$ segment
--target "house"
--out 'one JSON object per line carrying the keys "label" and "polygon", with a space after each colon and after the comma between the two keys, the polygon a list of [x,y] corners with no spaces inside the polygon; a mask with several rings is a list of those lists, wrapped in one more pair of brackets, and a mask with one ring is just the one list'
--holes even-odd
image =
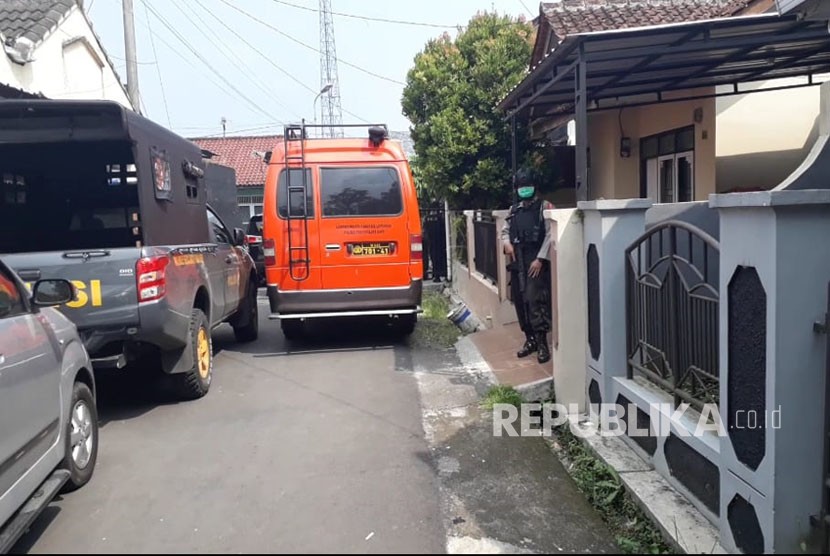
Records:
{"label": "house", "polygon": [[[830,232],[830,82],[821,83],[830,70],[830,40],[827,19],[776,13],[774,1],[691,0],[564,0],[543,7],[531,71],[499,104],[509,122],[526,124],[538,139],[566,127],[576,163],[571,206],[546,212],[554,235],[551,258],[553,377],[557,401],[576,406],[575,420],[582,423],[604,403],[627,407],[628,424],[639,434],[622,434],[617,461],[638,455],[644,463],[642,475],[626,474],[630,481],[659,479],[661,485],[637,496],[687,552],[773,553],[830,549],[830,381],[827,364],[830,346],[826,340],[830,251],[818,248]],[[479,235],[493,236],[507,214],[494,210],[495,228],[469,211],[466,215],[466,259],[455,263],[454,287],[483,322],[510,326],[504,255],[498,249],[490,278],[478,268]],[[691,529],[679,528],[675,516],[649,506],[649,498],[675,489],[695,511]],[[713,407],[722,419],[716,432],[695,429]],[[779,410],[795,422],[743,422],[743,415],[771,416]],[[687,403],[692,414],[662,427]]]}
{"label": "house", "polygon": [[57,99],[94,99],[111,100],[135,110],[111,60],[106,53],[83,8],[81,0],[0,0],[0,36],[4,55],[0,55],[0,98],[43,97]]}
{"label": "house", "polygon": [[[768,190],[779,184],[803,162],[816,137],[819,105],[818,85],[823,77],[812,67],[787,58],[774,60],[775,67],[790,65],[783,78],[763,79],[768,59],[749,57],[747,49],[731,51],[737,64],[743,55],[744,71],[731,73],[736,82],[700,79],[713,73],[711,63],[687,57],[685,64],[677,64],[662,82],[654,82],[654,91],[644,91],[631,77],[617,73],[616,82],[635,86],[614,88],[621,95],[613,98],[604,95],[615,83],[607,81],[602,87],[589,87],[588,94],[604,97],[593,100],[587,120],[587,147],[590,151],[590,169],[587,173],[592,199],[644,197],[660,202],[705,200],[713,192]],[[501,107],[508,109],[517,92],[525,93],[528,85],[536,87],[546,64],[568,37],[612,31],[774,13],[777,5],[771,0],[564,0],[540,5],[539,26],[528,75]],[[536,137],[549,137],[567,125],[571,145],[575,145],[576,125],[573,107],[566,102],[544,106],[534,100],[526,111]],[[654,60],[639,58],[637,76],[648,73]],[[575,203],[576,198],[559,195],[559,206]],[[799,110],[782,110],[782,106],[798,106]],[[690,87],[701,82],[707,87]]]}
{"label": "house", "polygon": [[262,214],[264,188],[267,169],[266,157],[283,139],[281,135],[269,135],[265,136],[249,136],[193,138],[192,141],[209,154],[211,162],[223,165],[235,169],[238,191],[238,202],[244,216],[250,217],[256,215]]}

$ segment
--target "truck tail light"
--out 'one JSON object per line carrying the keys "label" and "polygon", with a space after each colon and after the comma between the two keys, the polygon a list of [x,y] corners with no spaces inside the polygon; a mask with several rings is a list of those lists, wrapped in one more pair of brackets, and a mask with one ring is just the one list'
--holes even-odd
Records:
{"label": "truck tail light", "polygon": [[170,261],[169,256],[164,256],[150,257],[140,259],[136,265],[136,276],[138,292],[138,299],[139,303],[153,301],[163,298],[166,293],[166,269]]}
{"label": "truck tail light", "polygon": [[418,234],[412,234],[410,237],[410,243],[411,261],[423,261],[423,248],[422,235]]}
{"label": "truck tail light", "polygon": [[262,241],[262,236],[248,235],[246,237],[246,243],[249,245],[259,245]]}
{"label": "truck tail light", "polygon": [[263,254],[266,267],[267,266],[276,266],[276,250],[275,243],[274,239],[265,239],[263,243]]}

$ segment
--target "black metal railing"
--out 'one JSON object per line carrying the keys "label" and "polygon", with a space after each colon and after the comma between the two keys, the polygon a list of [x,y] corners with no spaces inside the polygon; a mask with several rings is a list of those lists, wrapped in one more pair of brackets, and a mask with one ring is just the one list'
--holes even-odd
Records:
{"label": "black metal railing", "polygon": [[498,282],[497,247],[497,235],[496,224],[493,220],[482,216],[477,217],[474,221],[474,246],[475,250],[474,257],[475,267],[478,272],[495,284]]}
{"label": "black metal railing", "polygon": [[468,247],[467,216],[462,212],[457,212],[452,214],[451,218],[452,226],[452,239],[453,237],[452,253],[453,261],[461,262],[465,267],[469,266]]}
{"label": "black metal railing", "polygon": [[667,221],[649,230],[626,250],[626,300],[628,339],[628,375],[631,379],[635,373],[646,378],[672,394],[676,405],[685,402],[700,410],[704,404],[719,402],[719,243],[707,233],[688,223],[679,221]]}

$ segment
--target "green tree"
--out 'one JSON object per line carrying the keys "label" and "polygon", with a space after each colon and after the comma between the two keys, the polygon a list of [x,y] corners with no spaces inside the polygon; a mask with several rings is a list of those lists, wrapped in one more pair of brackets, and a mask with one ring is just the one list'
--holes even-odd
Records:
{"label": "green tree", "polygon": [[[415,58],[414,66],[409,71],[402,101],[403,112],[412,122],[412,136],[416,153],[416,174],[422,188],[430,197],[447,199],[454,208],[500,208],[510,203],[511,128],[495,105],[525,76],[531,52],[532,26],[520,19],[484,12],[473,17],[466,29],[453,40],[447,33],[430,41]],[[520,152],[526,152],[528,143],[521,129],[520,138]]]}

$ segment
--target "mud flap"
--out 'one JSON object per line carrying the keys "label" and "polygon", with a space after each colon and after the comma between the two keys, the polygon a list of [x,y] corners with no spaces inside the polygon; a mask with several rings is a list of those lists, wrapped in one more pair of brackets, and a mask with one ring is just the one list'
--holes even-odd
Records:
{"label": "mud flap", "polygon": [[176,374],[190,371],[195,366],[194,352],[191,335],[188,333],[187,344],[182,348],[161,352],[161,358],[162,370],[167,374]]}

